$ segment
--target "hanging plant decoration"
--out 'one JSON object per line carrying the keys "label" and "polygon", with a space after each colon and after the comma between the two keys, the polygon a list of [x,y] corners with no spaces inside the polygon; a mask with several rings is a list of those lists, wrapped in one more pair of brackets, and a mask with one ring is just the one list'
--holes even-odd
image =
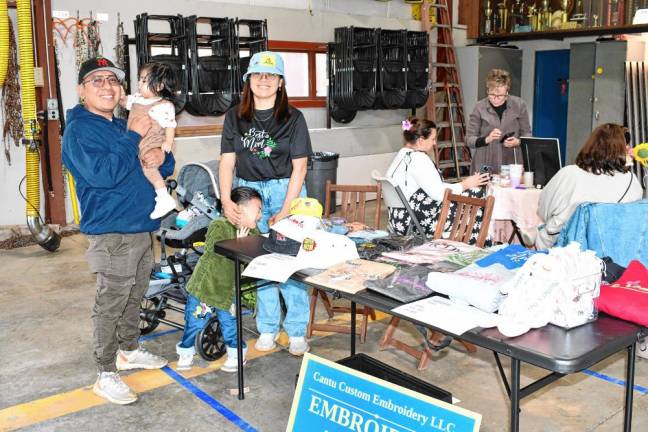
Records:
{"label": "hanging plant decoration", "polygon": [[2,118],[4,119],[3,132],[4,153],[7,161],[11,166],[10,148],[12,140],[15,146],[19,146],[23,131],[22,112],[19,76],[19,68],[17,60],[17,49],[15,36],[11,19],[9,21],[9,55],[7,73],[4,84],[2,87],[2,94],[0,98],[0,107],[2,111]]}
{"label": "hanging plant decoration", "polygon": [[90,17],[90,21],[86,28],[87,46],[87,56],[86,60],[92,58],[98,57],[102,54],[101,39],[99,31],[99,22],[93,18],[91,12]]}

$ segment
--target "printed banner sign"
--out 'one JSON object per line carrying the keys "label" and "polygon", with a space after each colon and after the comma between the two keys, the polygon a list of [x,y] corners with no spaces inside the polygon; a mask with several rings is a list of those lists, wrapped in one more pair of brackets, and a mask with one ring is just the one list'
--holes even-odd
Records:
{"label": "printed banner sign", "polygon": [[421,394],[310,354],[306,354],[302,364],[288,424],[287,431],[340,432],[475,432],[479,430],[481,415]]}

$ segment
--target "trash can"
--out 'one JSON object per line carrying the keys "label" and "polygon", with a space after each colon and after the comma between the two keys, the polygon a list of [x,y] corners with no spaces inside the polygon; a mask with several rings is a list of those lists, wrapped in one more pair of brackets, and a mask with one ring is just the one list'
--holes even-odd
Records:
{"label": "trash can", "polygon": [[[324,207],[326,200],[326,183],[328,179],[333,183],[337,183],[337,171],[339,154],[331,152],[315,152],[308,158],[308,168],[306,178],[306,185],[308,196],[317,199]],[[336,209],[335,194],[331,192],[329,213],[334,213]]]}

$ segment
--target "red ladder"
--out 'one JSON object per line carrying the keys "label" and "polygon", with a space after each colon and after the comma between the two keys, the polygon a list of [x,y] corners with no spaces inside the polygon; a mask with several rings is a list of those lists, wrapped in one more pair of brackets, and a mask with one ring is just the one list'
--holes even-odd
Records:
{"label": "red ladder", "polygon": [[[422,27],[430,32],[430,94],[427,104],[427,118],[433,121],[437,124],[438,135],[435,156],[438,168],[442,171],[445,179],[452,181],[459,181],[464,177],[470,174],[470,151],[465,145],[465,121],[462,92],[452,33],[452,22],[450,14],[448,0],[428,0],[423,2],[421,10]],[[429,16],[431,7],[436,10],[436,22],[430,26]],[[433,33],[436,28],[436,41]]]}

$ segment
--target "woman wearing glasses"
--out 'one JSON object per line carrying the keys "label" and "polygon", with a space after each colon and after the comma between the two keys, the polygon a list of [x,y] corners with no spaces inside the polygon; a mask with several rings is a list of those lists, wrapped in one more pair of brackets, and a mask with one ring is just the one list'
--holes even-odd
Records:
{"label": "woman wearing glasses", "polygon": [[[241,102],[229,110],[225,116],[221,144],[221,156],[219,168],[220,193],[224,214],[231,223],[238,226],[240,219],[239,207],[229,199],[235,176],[239,186],[247,186],[259,191],[263,202],[262,216],[257,226],[261,233],[267,233],[270,225],[288,216],[291,202],[294,198],[307,196],[304,184],[307,168],[307,159],[312,151],[308,128],[301,112],[288,104],[288,96],[286,91],[283,59],[279,54],[267,51],[253,54],[243,79],[245,83]],[[287,306],[287,313],[283,325],[289,337],[291,355],[301,355],[309,349],[305,336],[309,313],[309,302],[307,288],[304,284],[290,280],[277,286],[273,284],[257,290],[257,328],[261,334],[256,344],[256,350],[267,351],[274,349],[280,328],[281,310],[279,299],[280,290]]]}
{"label": "woman wearing glasses", "polygon": [[[471,173],[480,170],[482,166],[487,165],[491,167],[493,173],[499,173],[501,165],[512,164],[515,160],[514,151],[520,144],[520,136],[531,136],[531,130],[526,103],[520,98],[509,94],[511,83],[511,76],[506,70],[494,69],[489,72],[486,81],[487,97],[477,102],[466,127],[466,142],[472,153]],[[518,149],[517,156],[518,163],[522,162],[522,156]]]}

